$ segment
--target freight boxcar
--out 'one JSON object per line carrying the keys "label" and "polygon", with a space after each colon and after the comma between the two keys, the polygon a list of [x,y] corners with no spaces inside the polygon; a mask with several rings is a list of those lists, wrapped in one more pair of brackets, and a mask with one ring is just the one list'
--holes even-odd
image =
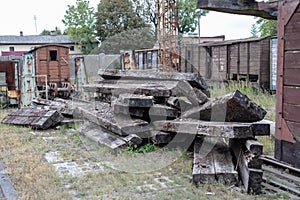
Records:
{"label": "freight boxcar", "polygon": [[7,106],[8,104],[13,105],[17,105],[19,102],[20,93],[19,82],[19,75],[18,77],[19,71],[19,63],[14,61],[0,61],[0,85],[1,107]]}
{"label": "freight boxcar", "polygon": [[[51,44],[49,45],[45,45],[37,47],[30,51],[25,55],[27,55],[26,59],[28,60],[30,53],[32,56],[32,61],[34,65],[35,69],[36,81],[36,85],[39,90],[44,90],[47,83],[48,84],[50,93],[49,94],[54,97],[58,96],[63,97],[68,97],[71,91],[70,80],[69,47],[61,45]],[[26,66],[28,68],[25,64],[23,70],[26,70]],[[24,74],[29,73],[25,71]]]}
{"label": "freight boxcar", "polygon": [[270,61],[271,43],[272,37],[262,37],[260,38],[253,38],[236,40],[232,40],[221,42],[206,43],[198,45],[187,45],[180,47],[180,52],[181,56],[180,67],[180,72],[199,72],[208,82],[222,82],[230,80],[238,81],[242,80],[251,82],[255,85],[262,88],[269,89],[270,87]]}

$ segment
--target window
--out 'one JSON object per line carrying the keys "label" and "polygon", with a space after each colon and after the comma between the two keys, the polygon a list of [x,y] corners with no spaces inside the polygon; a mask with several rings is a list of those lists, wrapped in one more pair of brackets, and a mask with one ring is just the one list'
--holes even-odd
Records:
{"label": "window", "polygon": [[12,52],[14,52],[14,47],[9,47],[9,51]]}
{"label": "window", "polygon": [[55,50],[50,50],[50,61],[57,61],[57,51]]}
{"label": "window", "polygon": [[70,51],[74,51],[74,46],[71,46],[69,47]]}

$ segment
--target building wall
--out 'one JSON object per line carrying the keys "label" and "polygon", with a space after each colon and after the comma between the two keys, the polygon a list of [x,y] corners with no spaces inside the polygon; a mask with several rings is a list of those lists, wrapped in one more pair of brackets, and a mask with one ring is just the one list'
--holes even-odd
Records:
{"label": "building wall", "polygon": [[[27,44],[23,45],[24,44],[16,45],[1,45],[0,43],[0,56],[2,56],[2,52],[8,52],[10,51],[10,47],[14,47],[14,51],[22,51],[27,52],[29,51],[33,49],[31,48],[42,46],[42,45]],[[70,50],[70,54],[80,54],[82,53],[78,47],[79,46],[75,45],[71,44],[72,45],[65,45],[63,46],[67,46],[69,47],[74,46],[74,51]]]}

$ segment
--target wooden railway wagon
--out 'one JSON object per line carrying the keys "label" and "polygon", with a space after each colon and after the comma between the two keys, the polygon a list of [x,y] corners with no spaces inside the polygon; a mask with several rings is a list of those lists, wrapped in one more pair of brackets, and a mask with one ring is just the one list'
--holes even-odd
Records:
{"label": "wooden railway wagon", "polygon": [[297,167],[300,167],[300,32],[300,0],[292,0],[290,1],[280,1],[279,4],[278,29],[278,60],[277,83],[277,101],[276,120],[275,143],[275,157],[280,160],[287,162]]}
{"label": "wooden railway wagon", "polygon": [[136,50],[126,51],[122,52],[121,57],[121,62],[120,60],[122,70],[137,69],[153,69],[158,67],[158,61],[159,63],[158,56],[158,49],[153,48],[155,49],[150,49]]}
{"label": "wooden railway wagon", "polygon": [[180,47],[180,72],[198,72],[206,79],[208,83],[213,82],[223,82],[229,80],[247,80],[262,88],[269,89],[270,87],[270,67],[271,37],[263,37],[259,38],[253,38],[236,40],[232,40],[221,42],[206,43],[198,45],[188,45]]}
{"label": "wooden railway wagon", "polygon": [[6,100],[5,104],[16,105],[18,104],[20,95],[19,78],[18,73],[19,75],[19,62],[15,61],[0,61],[0,95],[6,99]]}
{"label": "wooden railway wagon", "polygon": [[28,53],[33,55],[35,69],[36,79],[36,84],[39,89],[44,89],[46,81],[50,87],[51,96],[69,97],[71,91],[70,80],[69,47],[61,45],[51,44],[47,45],[40,46],[28,52]]}

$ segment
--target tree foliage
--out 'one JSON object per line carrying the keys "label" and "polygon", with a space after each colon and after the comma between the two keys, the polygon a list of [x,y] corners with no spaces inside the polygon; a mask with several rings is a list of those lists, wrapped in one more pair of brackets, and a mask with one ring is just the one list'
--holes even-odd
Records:
{"label": "tree foliage", "polygon": [[62,21],[67,28],[67,33],[70,38],[74,41],[78,43],[79,49],[80,47],[83,52],[84,53],[88,53],[94,48],[95,42],[95,19],[94,10],[93,8],[89,6],[89,1],[87,0],[77,0],[75,5],[68,5],[68,9],[67,9],[63,19]]}
{"label": "tree foliage", "polygon": [[96,13],[96,26],[97,34],[102,42],[107,38],[120,33],[133,29],[146,27],[145,21],[135,13],[131,1],[127,0],[101,0],[98,6],[98,9]]}
{"label": "tree foliage", "polygon": [[[42,35],[51,35],[51,32],[53,32],[45,29],[39,34]],[[57,27],[55,27],[55,31],[54,29],[56,35],[62,35],[63,34],[61,30]]]}
{"label": "tree foliage", "polygon": [[128,50],[139,49],[152,48],[155,42],[154,38],[153,31],[151,31],[150,27],[146,27],[146,28],[133,29],[116,34],[113,36],[108,38],[107,37],[105,41],[103,41],[100,48],[96,48],[91,52],[95,54],[99,53],[114,54],[119,54],[121,50]]}
{"label": "tree foliage", "polygon": [[[178,0],[178,7],[179,33],[184,34],[184,33],[193,32],[195,31],[198,24],[198,20],[199,14],[204,17],[208,11],[206,10],[201,10],[201,14],[197,12],[197,0]],[[133,0],[133,4],[135,8],[136,13],[148,23],[148,24],[151,23],[155,29],[155,36],[157,32],[158,19],[159,15],[158,14],[158,6],[159,0]]]}
{"label": "tree foliage", "polygon": [[134,9],[136,13],[139,17],[143,18],[145,22],[153,27],[154,31],[155,38],[157,39],[158,18],[159,14],[158,13],[158,6],[159,0],[133,0],[133,3]]}
{"label": "tree foliage", "polygon": [[197,0],[179,0],[178,3],[178,7],[179,7],[178,11],[179,25],[179,33],[183,34],[186,33],[193,32],[195,31],[198,24],[198,17],[203,16],[204,16],[209,12],[206,10],[201,10],[199,14],[197,8]]}
{"label": "tree foliage", "polygon": [[277,35],[277,20],[270,20],[262,18],[258,18],[255,24],[252,25],[251,30],[252,37],[258,37],[269,36],[273,36]]}

